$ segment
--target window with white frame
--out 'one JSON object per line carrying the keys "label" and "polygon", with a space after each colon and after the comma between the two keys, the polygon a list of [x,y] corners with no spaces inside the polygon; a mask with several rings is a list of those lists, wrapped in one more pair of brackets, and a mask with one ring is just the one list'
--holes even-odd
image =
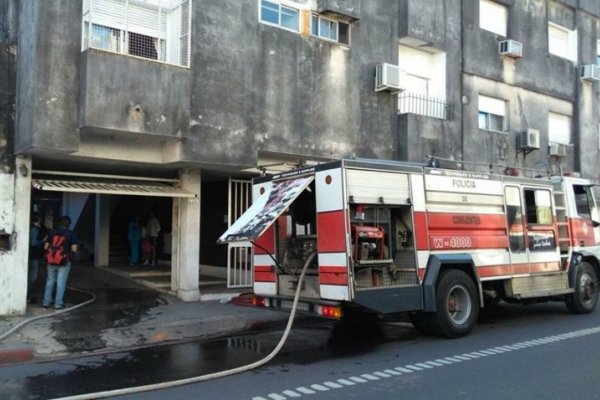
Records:
{"label": "window with white frame", "polygon": [[446,53],[432,50],[427,51],[401,44],[398,48],[398,65],[402,73],[401,82],[405,89],[398,97],[399,114],[414,114],[423,115],[435,118],[447,119],[446,88]]}
{"label": "window with white frame", "polygon": [[597,40],[597,49],[596,54],[597,52],[596,60],[596,64],[599,65],[600,65],[600,40]]}
{"label": "window with white frame", "polygon": [[502,132],[506,131],[506,101],[488,96],[478,95],[478,129],[485,130]]}
{"label": "window with white frame", "polygon": [[567,145],[570,144],[571,138],[571,118],[566,115],[557,113],[549,112],[548,117],[548,138],[549,142],[558,143]]}
{"label": "window with white frame", "polygon": [[479,0],[479,9],[480,15],[479,20],[480,28],[487,30],[502,36],[507,36],[507,28],[508,12],[507,7],[489,0]]}
{"label": "window with white frame", "polygon": [[548,23],[548,49],[550,53],[575,62],[577,61],[577,30],[569,30],[566,28],[554,23]]}
{"label": "window with white frame", "polygon": [[287,6],[276,1],[260,0],[260,16],[259,18],[262,23],[265,23],[278,26],[292,31],[299,32],[300,24],[300,14],[299,9]]}
{"label": "window with white frame", "polygon": [[313,14],[311,17],[311,35],[324,39],[344,44],[349,44],[349,24],[326,18],[317,14]]}
{"label": "window with white frame", "polygon": [[191,0],[84,0],[82,20],[83,38],[82,49],[93,48],[175,64],[188,66],[190,50]]}

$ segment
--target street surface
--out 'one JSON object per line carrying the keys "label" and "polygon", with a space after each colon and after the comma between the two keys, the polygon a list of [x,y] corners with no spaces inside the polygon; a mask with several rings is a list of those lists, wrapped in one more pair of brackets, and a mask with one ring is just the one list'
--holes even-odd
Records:
{"label": "street surface", "polygon": [[[258,369],[221,379],[164,390],[119,397],[119,399],[237,399],[241,400],[326,399],[507,399],[557,399],[598,398],[600,381],[600,310],[588,315],[570,315],[561,302],[526,306],[501,304],[495,311],[484,313],[471,336],[455,340],[422,337],[408,323],[388,323],[359,329],[322,322],[294,329],[282,351],[272,362]],[[89,356],[55,362],[17,365],[0,368],[0,399],[43,399],[186,378],[235,367],[259,360],[273,349],[283,332],[277,331],[200,343],[191,343],[103,355]]]}

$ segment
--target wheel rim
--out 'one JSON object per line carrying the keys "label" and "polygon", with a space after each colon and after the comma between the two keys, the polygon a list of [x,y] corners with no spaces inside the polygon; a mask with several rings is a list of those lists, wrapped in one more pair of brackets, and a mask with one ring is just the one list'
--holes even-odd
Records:
{"label": "wheel rim", "polygon": [[580,300],[585,304],[590,304],[594,302],[597,294],[597,284],[594,278],[588,273],[583,273],[580,280],[579,291]]}
{"label": "wheel rim", "polygon": [[451,320],[458,325],[464,324],[468,319],[471,314],[472,302],[468,292],[464,286],[456,285],[450,289],[447,299],[447,312]]}

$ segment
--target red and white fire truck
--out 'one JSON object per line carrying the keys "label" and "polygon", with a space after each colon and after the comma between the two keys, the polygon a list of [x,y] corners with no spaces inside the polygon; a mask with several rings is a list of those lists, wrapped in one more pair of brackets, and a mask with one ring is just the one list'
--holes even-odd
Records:
{"label": "red and white fire truck", "polygon": [[253,205],[218,240],[223,243],[248,241],[253,244],[253,289],[262,306],[290,309],[303,265],[309,266],[301,287],[300,310],[339,319],[345,309],[359,308],[385,316],[408,312],[415,327],[424,333],[452,337],[467,335],[475,324],[480,308],[500,301],[517,302],[560,300],[574,313],[588,313],[594,310],[598,299],[598,283],[600,272],[600,236],[599,219],[591,181],[573,176],[552,176],[533,178],[425,167],[401,162],[374,160],[345,159],[257,179],[253,181]]}

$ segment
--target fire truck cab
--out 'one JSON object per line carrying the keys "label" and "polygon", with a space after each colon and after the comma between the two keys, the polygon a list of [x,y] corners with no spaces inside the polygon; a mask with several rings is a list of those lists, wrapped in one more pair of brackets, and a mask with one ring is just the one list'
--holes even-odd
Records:
{"label": "fire truck cab", "polygon": [[468,334],[475,325],[480,307],[489,306],[499,302],[564,301],[572,313],[588,313],[594,310],[598,299],[598,281],[600,273],[600,220],[590,181],[580,178],[563,176],[530,178],[434,168],[393,161],[345,159],[272,176],[256,178],[253,183],[253,205],[219,239],[220,243],[250,241],[253,245],[253,289],[263,306],[290,309],[302,269],[307,268],[305,279],[301,284],[300,310],[339,319],[346,310],[357,308],[383,315],[407,314],[420,332],[453,338]]}

